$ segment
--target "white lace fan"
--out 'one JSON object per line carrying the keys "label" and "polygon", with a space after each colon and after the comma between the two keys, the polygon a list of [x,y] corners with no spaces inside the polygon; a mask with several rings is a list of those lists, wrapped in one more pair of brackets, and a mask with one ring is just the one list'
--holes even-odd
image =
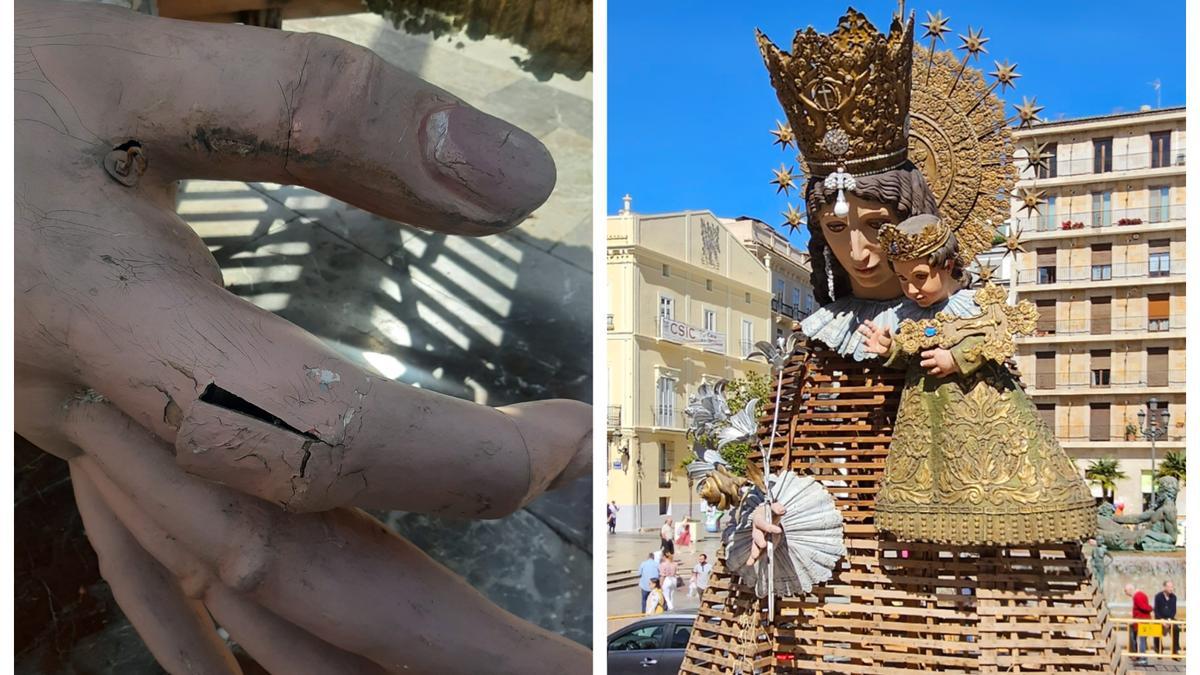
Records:
{"label": "white lace fan", "polygon": [[[842,517],[830,493],[819,483],[809,476],[798,476],[792,472],[785,472],[782,476],[769,478],[772,499],[787,508],[779,523],[783,531],[774,547],[774,591],[775,595],[790,596],[808,594],[814,586],[830,580],[839,561],[846,553],[843,538]],[[768,596],[768,558],[764,554],[753,566],[746,563],[751,551],[753,527],[751,517],[755,509],[762,508],[763,494],[752,490],[743,501],[727,545],[726,559],[731,572],[740,577],[743,583],[754,588],[759,598]]]}

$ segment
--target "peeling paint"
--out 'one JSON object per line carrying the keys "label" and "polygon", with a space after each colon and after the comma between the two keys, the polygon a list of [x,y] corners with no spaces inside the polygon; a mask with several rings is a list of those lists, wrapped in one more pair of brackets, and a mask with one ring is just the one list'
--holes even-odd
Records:
{"label": "peeling paint", "polygon": [[342,381],[340,374],[327,369],[308,368],[306,372],[309,377],[317,380],[322,391],[328,390],[333,383]]}

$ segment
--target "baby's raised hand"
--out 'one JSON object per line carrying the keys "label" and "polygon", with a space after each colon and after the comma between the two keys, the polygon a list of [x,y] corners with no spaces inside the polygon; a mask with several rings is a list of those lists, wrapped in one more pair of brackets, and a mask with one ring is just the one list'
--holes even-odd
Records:
{"label": "baby's raised hand", "polygon": [[949,350],[942,348],[936,348],[922,352],[920,365],[928,369],[930,375],[937,377],[947,377],[960,371],[958,366]]}
{"label": "baby's raised hand", "polygon": [[867,338],[865,348],[870,353],[881,355],[886,354],[891,347],[892,339],[889,328],[885,327],[880,327],[870,320],[866,320],[858,329],[859,333]]}

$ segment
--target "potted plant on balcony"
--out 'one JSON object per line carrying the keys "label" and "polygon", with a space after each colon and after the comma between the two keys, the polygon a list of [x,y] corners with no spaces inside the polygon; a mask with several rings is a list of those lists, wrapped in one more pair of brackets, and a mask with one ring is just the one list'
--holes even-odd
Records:
{"label": "potted plant on balcony", "polygon": [[1138,434],[1138,427],[1134,423],[1130,422],[1125,425],[1125,441],[1136,441]]}

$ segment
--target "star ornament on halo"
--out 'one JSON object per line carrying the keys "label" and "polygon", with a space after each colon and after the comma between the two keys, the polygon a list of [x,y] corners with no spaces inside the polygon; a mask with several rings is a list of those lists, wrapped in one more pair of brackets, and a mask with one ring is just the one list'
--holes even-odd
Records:
{"label": "star ornament on halo", "polygon": [[1001,87],[1002,93],[1009,87],[1014,86],[1015,80],[1022,76],[1016,72],[1017,64],[1012,64],[1006,59],[1002,65],[999,61],[995,61],[996,70],[988,74],[993,77]]}
{"label": "star ornament on halo", "polygon": [[781,145],[785,150],[795,142],[795,137],[789,125],[784,125],[777,120],[776,123],[776,128],[769,131],[775,138],[772,145]]}
{"label": "star ornament on halo", "polygon": [[1045,107],[1037,105],[1036,98],[1031,99],[1024,96],[1021,105],[1014,105],[1020,119],[1020,128],[1028,127],[1041,119],[1037,116]]}
{"label": "star ornament on halo", "polygon": [[1044,190],[1033,188],[1020,188],[1015,195],[1022,203],[1020,209],[1026,212],[1026,216],[1031,216],[1040,212],[1040,205],[1046,202],[1044,198],[1045,194]]}
{"label": "star ornament on halo", "polygon": [[787,211],[780,213],[786,218],[786,225],[790,228],[790,232],[793,232],[804,225],[803,213],[797,210],[793,205],[789,203]]}
{"label": "star ornament on halo", "polygon": [[780,192],[790,196],[790,189],[798,189],[795,180],[794,167],[786,167],[782,163],[779,169],[773,171],[775,176],[769,183],[778,185],[776,195]]}
{"label": "star ornament on halo", "polygon": [[1047,171],[1049,168],[1049,159],[1053,157],[1053,153],[1048,152],[1048,145],[1032,142],[1031,144],[1023,147],[1026,153],[1027,167],[1037,170]]}
{"label": "star ornament on halo", "polygon": [[927,11],[928,20],[920,25],[926,30],[922,37],[931,38],[935,41],[942,39],[943,35],[949,31],[949,17],[944,17],[940,9],[936,15]]}
{"label": "star ornament on halo", "polygon": [[994,279],[995,275],[998,270],[998,266],[987,263],[980,263],[978,274],[979,281],[984,284],[989,283]]}
{"label": "star ornament on halo", "polygon": [[959,35],[963,43],[959,48],[967,51],[970,56],[977,58],[980,53],[988,53],[983,45],[991,39],[982,36],[982,27],[977,31],[969,27],[967,36]]}
{"label": "star ornament on halo", "polygon": [[1015,256],[1017,252],[1028,253],[1021,240],[1022,232],[1019,227],[1014,227],[1011,233],[1004,236],[1004,246],[1006,250],[1005,256],[1011,254]]}

